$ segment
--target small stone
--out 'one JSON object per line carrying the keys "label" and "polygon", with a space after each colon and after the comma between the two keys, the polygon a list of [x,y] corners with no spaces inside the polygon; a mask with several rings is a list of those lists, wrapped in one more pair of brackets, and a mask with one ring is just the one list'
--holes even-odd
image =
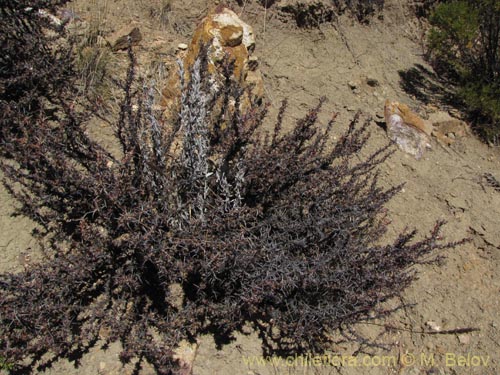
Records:
{"label": "small stone", "polygon": [[426,374],[429,375],[438,375],[440,374],[440,370],[438,368],[434,367],[427,370]]}
{"label": "small stone", "polygon": [[371,87],[375,87],[379,86],[379,84],[378,80],[377,80],[373,78],[367,78],[366,83]]}
{"label": "small stone", "polygon": [[432,330],[436,332],[440,332],[441,330],[441,328],[436,322],[432,321],[427,321],[425,324]]}
{"label": "small stone", "polygon": [[436,345],[435,348],[434,347],[436,353],[439,354],[444,355],[448,352],[448,348],[445,347],[440,345]]}
{"label": "small stone", "polygon": [[177,47],[180,50],[186,50],[188,49],[188,45],[184,43],[179,43]]}
{"label": "small stone", "polygon": [[357,83],[353,81],[349,81],[348,83],[348,87],[352,90],[354,90],[358,87]]}
{"label": "small stone", "polygon": [[470,342],[470,336],[465,334],[460,334],[462,335],[458,335],[458,339],[460,343],[460,344],[464,345],[468,345]]}
{"label": "small stone", "polygon": [[473,267],[472,263],[468,262],[465,262],[462,266],[463,270],[466,272],[471,271],[469,270],[473,269]]}
{"label": "small stone", "polygon": [[128,48],[129,44],[133,46],[138,45],[141,40],[142,42],[142,35],[138,27],[134,27],[130,32],[117,38],[115,42],[113,44],[112,50],[114,51],[123,50]]}
{"label": "small stone", "polygon": [[106,367],[106,363],[101,361],[99,364],[99,367],[101,371],[105,369]]}

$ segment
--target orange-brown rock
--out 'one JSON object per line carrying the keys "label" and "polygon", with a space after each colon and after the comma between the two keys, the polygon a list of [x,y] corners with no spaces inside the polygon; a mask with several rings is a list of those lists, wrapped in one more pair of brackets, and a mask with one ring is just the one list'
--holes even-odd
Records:
{"label": "orange-brown rock", "polygon": [[399,147],[403,151],[412,155],[417,159],[420,159],[427,148],[431,148],[430,141],[430,136],[432,133],[432,125],[422,119],[415,113],[411,111],[407,105],[387,100],[385,104],[384,112],[388,135]]}
{"label": "orange-brown rock", "polygon": [[402,118],[406,125],[411,126],[423,132],[429,136],[431,136],[433,129],[432,124],[428,121],[424,120],[410,109],[406,104],[400,103],[396,101],[392,102],[386,99],[385,108],[385,113],[396,114]]}
{"label": "orange-brown rock", "polygon": [[[218,82],[222,82],[223,78],[219,71],[221,64],[226,57],[234,61],[234,68],[233,77],[245,88],[250,88],[252,96],[263,97],[264,93],[262,76],[258,68],[258,60],[251,55],[255,47],[255,40],[252,27],[241,20],[234,12],[227,8],[219,6],[206,17],[202,21],[195,31],[193,38],[187,50],[181,52],[181,56],[187,81],[189,71],[198,57],[202,45],[208,45],[208,72],[214,77],[214,87],[218,86]],[[162,105],[165,109],[166,116],[175,112],[180,96],[180,89],[179,74],[177,69],[169,78],[166,86],[162,91]],[[242,105],[248,105],[249,98],[242,99]]]}

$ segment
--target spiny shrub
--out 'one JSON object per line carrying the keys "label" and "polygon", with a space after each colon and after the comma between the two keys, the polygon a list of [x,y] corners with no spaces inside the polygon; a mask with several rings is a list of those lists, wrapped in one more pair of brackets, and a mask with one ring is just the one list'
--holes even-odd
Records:
{"label": "spiny shrub", "polygon": [[[9,144],[11,137],[21,137],[26,128],[26,124],[32,121],[32,117],[44,117],[47,121],[59,119],[57,108],[62,106],[61,99],[69,97],[75,82],[71,60],[71,50],[61,42],[62,30],[52,23],[47,15],[55,12],[61,6],[65,4],[68,0],[50,1],[18,1],[4,0],[0,6],[0,43],[3,52],[0,56],[0,110],[2,114],[0,118],[0,137],[1,153],[8,152],[14,145]],[[52,44],[60,43],[56,52],[47,43],[49,38]]]}
{"label": "spiny shrub", "polygon": [[[121,342],[121,359],[124,363],[135,360],[138,369],[146,359],[161,375],[178,371],[179,365],[172,354],[182,339],[193,340],[201,333],[214,332],[221,341],[248,323],[258,330],[269,353],[286,354],[327,350],[333,330],[348,331],[353,323],[385,314],[380,303],[400,294],[415,278],[414,265],[437,260],[433,250],[456,245],[439,243],[440,222],[423,241],[413,241],[416,232],[401,233],[390,245],[377,244],[386,230],[384,205],[399,191],[399,187],[384,189],[378,186],[376,168],[391,154],[388,145],[359,162],[359,153],[368,140],[367,122],[360,125],[357,115],[336,143],[330,143],[333,119],[322,129],[316,124],[323,99],[288,131],[283,131],[286,101],[282,106],[272,132],[262,131],[267,108],[246,100],[241,88],[232,78],[232,63],[224,64],[225,85],[215,90],[208,75],[206,50],[202,52],[186,77],[181,64],[182,96],[177,120],[165,123],[153,113],[154,83],[147,84],[135,75],[135,57],[129,48],[130,67],[123,85],[124,98],[114,128],[123,155],[118,159],[86,135],[84,119],[90,114],[76,112],[63,95],[55,105],[43,96],[37,101],[41,109],[34,113],[25,108],[23,126],[8,112],[2,112],[2,127],[14,122],[20,131],[3,133],[3,170],[10,193],[23,205],[19,211],[39,224],[38,236],[46,241],[46,260],[29,266],[22,272],[0,274],[0,354],[14,374],[43,370],[59,358],[77,359],[98,343]],[[38,55],[20,55],[18,65],[29,65]],[[37,114],[51,108],[59,114],[52,119]],[[18,97],[31,94],[23,88],[19,82]],[[9,104],[2,95],[1,106]],[[48,43],[40,31],[39,40]]]}

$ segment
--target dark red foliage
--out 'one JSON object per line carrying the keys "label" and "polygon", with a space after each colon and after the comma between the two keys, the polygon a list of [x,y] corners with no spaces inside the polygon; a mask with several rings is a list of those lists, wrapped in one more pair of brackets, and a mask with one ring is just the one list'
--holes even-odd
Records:
{"label": "dark red foliage", "polygon": [[[221,341],[249,322],[260,332],[267,352],[286,354],[308,351],[320,352],[327,348],[329,333],[380,313],[380,303],[401,293],[414,278],[413,265],[434,260],[434,250],[455,244],[441,245],[438,241],[439,223],[423,241],[413,242],[414,232],[404,233],[386,246],[375,245],[385,231],[383,207],[400,188],[382,189],[377,183],[376,167],[391,154],[386,146],[359,163],[357,156],[367,141],[367,122],[361,125],[357,114],[344,135],[335,143],[329,143],[333,120],[322,129],[316,123],[323,100],[288,132],[281,131],[287,103],[283,103],[273,133],[259,133],[267,108],[253,104],[240,113],[241,88],[230,79],[231,64],[225,64],[226,86],[216,93],[209,84],[204,53],[191,70],[189,82],[184,84],[178,120],[168,124],[154,116],[151,89],[135,89],[134,55],[130,49],[131,65],[124,86],[124,100],[115,127],[123,156],[118,160],[86,135],[84,120],[90,113],[76,113],[70,101],[71,65],[65,50],[51,49],[39,19],[22,10],[34,4],[12,2],[2,6],[2,31],[29,27],[33,34],[17,34],[31,49],[33,40],[40,46],[29,54],[21,53],[16,38],[2,40],[7,49],[4,55],[12,63],[2,71],[1,111],[1,148],[6,186],[23,207],[19,211],[40,225],[40,236],[49,242],[47,260],[18,273],[0,275],[0,355],[20,373],[44,368],[60,357],[76,360],[101,339],[108,343],[120,340],[124,350],[120,358],[125,363],[134,358],[151,362],[160,374],[175,372],[178,365],[171,354],[181,339],[193,339],[202,332],[214,332]],[[182,288],[182,297],[172,292],[174,286]],[[3,23],[8,14],[19,20]]]}

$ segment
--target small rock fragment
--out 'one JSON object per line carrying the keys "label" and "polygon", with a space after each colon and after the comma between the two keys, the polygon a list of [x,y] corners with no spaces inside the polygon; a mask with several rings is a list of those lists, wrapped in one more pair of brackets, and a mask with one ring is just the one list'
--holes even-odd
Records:
{"label": "small rock fragment", "polygon": [[460,334],[462,335],[458,335],[458,339],[460,343],[460,344],[464,345],[468,345],[470,342],[470,336],[466,334]]}
{"label": "small rock fragment", "polygon": [[436,322],[432,321],[428,321],[425,323],[432,331],[436,332],[440,332],[441,330],[441,328]]}
{"label": "small rock fragment", "polygon": [[427,370],[426,374],[429,375],[440,375],[441,373],[441,372],[438,368],[434,367],[433,367],[428,370]]}
{"label": "small rock fragment", "polygon": [[371,87],[375,87],[379,86],[379,81],[377,79],[371,78],[367,78],[366,83]]}
{"label": "small rock fragment", "polygon": [[126,49],[128,48],[129,44],[129,43],[133,46],[138,44],[142,39],[142,35],[138,27],[135,27],[127,34],[119,37],[113,44],[112,50],[115,51]]}
{"label": "small rock fragment", "polygon": [[180,50],[186,50],[188,49],[188,45],[184,43],[179,43],[177,47]]}

